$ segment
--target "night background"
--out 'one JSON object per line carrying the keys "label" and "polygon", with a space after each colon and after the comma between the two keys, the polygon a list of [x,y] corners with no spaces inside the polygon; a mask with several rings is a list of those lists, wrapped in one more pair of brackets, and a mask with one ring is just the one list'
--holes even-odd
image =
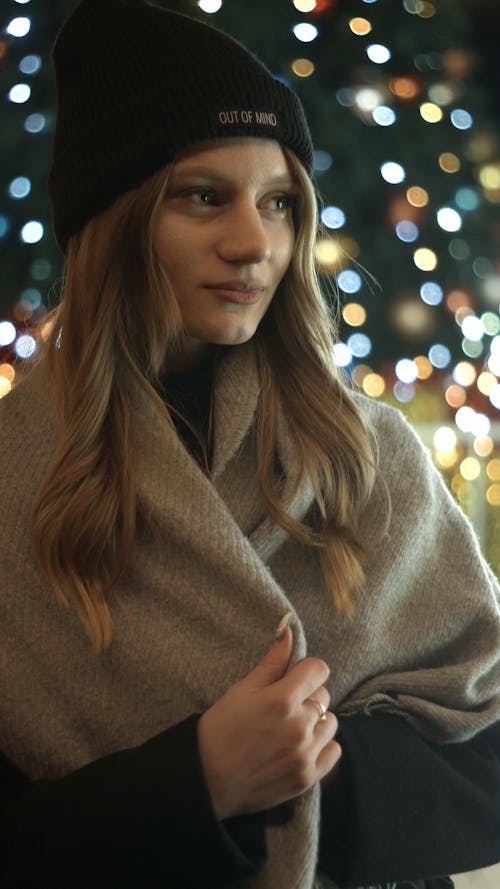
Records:
{"label": "night background", "polygon": [[[425,440],[452,491],[473,520],[491,565],[500,574],[500,73],[500,4],[495,0],[227,0],[170,0],[158,4],[201,18],[239,38],[302,97],[315,145],[315,180],[322,197],[323,232],[317,246],[317,262],[323,278],[339,290],[342,308],[339,343],[335,347],[336,360],[364,393],[394,404],[406,413]],[[36,346],[32,332],[58,297],[63,258],[53,236],[47,189],[55,115],[55,89],[50,52],[58,27],[77,4],[71,0],[0,0],[0,397],[8,392]]]}

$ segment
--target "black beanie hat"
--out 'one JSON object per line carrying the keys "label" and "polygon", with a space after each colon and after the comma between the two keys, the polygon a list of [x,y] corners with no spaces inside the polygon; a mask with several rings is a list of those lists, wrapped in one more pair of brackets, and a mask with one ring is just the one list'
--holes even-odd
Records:
{"label": "black beanie hat", "polygon": [[64,253],[70,236],[80,230],[90,218],[113,202],[121,194],[135,186],[172,159],[183,148],[206,139],[236,136],[273,138],[294,151],[310,175],[312,168],[312,145],[302,107],[296,94],[273,76],[261,62],[234,39],[205,23],[141,0],[83,0],[59,31],[53,50],[58,96],[58,112],[49,185],[56,239]]}

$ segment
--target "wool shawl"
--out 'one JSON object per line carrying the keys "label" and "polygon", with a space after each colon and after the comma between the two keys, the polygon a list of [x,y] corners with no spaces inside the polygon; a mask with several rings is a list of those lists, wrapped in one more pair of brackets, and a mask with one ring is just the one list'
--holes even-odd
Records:
{"label": "wool shawl", "polygon": [[[391,496],[391,523],[381,540],[388,502],[377,484],[362,516],[361,527],[366,553],[366,589],[353,619],[335,612],[314,551],[293,541],[262,512],[258,494],[254,430],[260,381],[253,342],[227,350],[216,369],[214,444],[210,475],[206,475],[142,390],[131,382],[139,505],[157,527],[153,535],[141,524],[113,609],[114,635],[110,648],[96,657],[73,609],[61,607],[39,570],[30,543],[31,507],[58,436],[43,364],[36,368],[0,404],[0,478],[4,521],[0,543],[1,586],[0,749],[31,778],[56,778],[114,751],[137,745],[194,712],[204,712],[229,686],[247,674],[270,648],[278,622],[289,609],[293,614],[294,662],[310,654],[324,659],[332,669],[328,685],[333,709],[340,715],[378,711],[399,715],[427,738],[440,742],[463,741],[500,718],[500,630],[499,587],[482,556],[470,525],[446,489],[419,440],[398,411],[355,394],[354,398],[379,439],[379,466]],[[319,830],[319,785],[296,799],[291,820],[266,826],[267,862],[261,873],[241,883],[244,889],[308,889],[332,884],[316,870]],[[277,448],[284,475],[282,496],[290,514],[302,519],[311,512],[312,492],[306,480],[297,488],[297,453],[284,416],[280,415]]]}

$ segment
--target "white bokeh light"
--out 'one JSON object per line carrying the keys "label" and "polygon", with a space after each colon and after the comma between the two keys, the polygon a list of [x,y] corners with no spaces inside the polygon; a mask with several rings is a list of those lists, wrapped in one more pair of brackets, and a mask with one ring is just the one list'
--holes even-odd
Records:
{"label": "white bokeh light", "polygon": [[420,289],[420,294],[422,299],[426,304],[434,306],[438,305],[442,302],[444,294],[443,295],[443,290],[440,285],[435,282],[430,281],[423,284]]}
{"label": "white bokeh light", "polygon": [[444,344],[435,344],[429,349],[428,358],[433,366],[439,369],[446,367],[451,362],[451,352]]}
{"label": "white bokeh light", "polygon": [[476,412],[471,408],[467,406],[459,408],[455,416],[456,425],[464,432],[472,432],[476,415]]}
{"label": "white bokeh light", "polygon": [[29,18],[25,17],[16,17],[7,25],[6,32],[11,36],[21,38],[25,36],[29,33],[31,26],[31,22]]}
{"label": "white bokeh light", "polygon": [[500,384],[496,384],[491,390],[488,397],[492,405],[500,410]]}
{"label": "white bokeh light", "polygon": [[473,124],[473,118],[470,113],[463,109],[456,109],[450,114],[451,121],[454,127],[460,130],[466,130],[471,128]]}
{"label": "white bokeh light", "polygon": [[333,345],[333,355],[335,363],[340,367],[347,367],[351,363],[352,359],[352,354],[346,343],[339,342]]}
{"label": "white bokeh light", "polygon": [[448,232],[455,232],[460,230],[462,225],[462,220],[460,214],[452,208],[448,207],[444,207],[437,211],[437,220],[441,229]]}
{"label": "white bokeh light", "polygon": [[403,167],[399,164],[395,162],[385,162],[380,168],[381,175],[385,181],[391,184],[398,184],[404,181],[406,173]]}
{"label": "white bokeh light", "polygon": [[418,368],[414,361],[406,358],[402,358],[395,364],[395,372],[399,380],[404,383],[414,383],[418,377]]}
{"label": "white bokeh light", "polygon": [[351,294],[359,292],[362,286],[362,279],[359,273],[352,269],[348,269],[339,273],[336,280],[341,290],[346,293]]}
{"label": "white bokeh light", "polygon": [[32,356],[36,349],[36,341],[33,336],[26,334],[18,336],[14,349],[19,358],[25,359]]}
{"label": "white bokeh light", "polygon": [[8,97],[10,101],[16,104],[22,104],[28,101],[31,95],[31,88],[28,84],[20,83],[13,86],[9,92]]}
{"label": "white bokeh light", "polygon": [[23,199],[31,192],[31,182],[27,177],[21,176],[11,181],[8,188],[9,195],[15,199]]}
{"label": "white bokeh light", "polygon": [[43,238],[44,232],[44,228],[42,224],[35,220],[31,220],[24,225],[21,231],[21,239],[26,243],[37,243]]}
{"label": "white bokeh light", "polygon": [[0,346],[7,346],[11,344],[14,340],[16,336],[16,329],[13,323],[9,321],[2,321],[0,324]]}
{"label": "white bokeh light", "polygon": [[382,100],[382,95],[376,90],[370,87],[365,87],[358,90],[356,96],[355,103],[360,110],[364,112],[371,112],[379,106]]}
{"label": "white bokeh light", "polygon": [[332,229],[337,229],[341,228],[345,225],[346,219],[345,213],[341,208],[333,206],[326,206],[321,213],[321,219],[324,225]]}
{"label": "white bokeh light", "polygon": [[353,355],[358,358],[364,358],[368,356],[372,349],[372,345],[368,335],[361,333],[355,333],[350,336],[347,341],[347,345],[352,354]]}
{"label": "white bokeh light", "polygon": [[395,227],[396,234],[399,239],[406,243],[413,243],[419,238],[419,228],[415,223],[409,220],[400,220]]}
{"label": "white bokeh light", "polygon": [[318,35],[318,29],[313,25],[309,23],[303,22],[298,24],[293,27],[293,32],[295,36],[299,41],[308,43],[316,39]]}
{"label": "white bokeh light", "polygon": [[222,0],[198,0],[198,5],[204,12],[212,14],[212,13],[216,13],[221,9],[222,5]]}
{"label": "white bokeh light", "polygon": [[383,106],[381,105],[374,110],[372,114],[374,121],[380,126],[387,127],[393,125],[396,121],[396,115],[393,109],[387,106]]}
{"label": "white bokeh light", "polygon": [[452,428],[444,426],[438,428],[435,433],[433,439],[434,446],[438,451],[447,452],[452,451],[457,442],[457,436]]}
{"label": "white bokeh light", "polygon": [[474,342],[478,342],[484,337],[484,329],[482,321],[474,315],[470,315],[465,317],[462,323],[462,334],[468,339]]}
{"label": "white bokeh light", "polygon": [[488,435],[491,429],[491,424],[490,420],[486,414],[480,413],[476,413],[473,421],[471,430],[475,437],[479,438],[484,437]]}
{"label": "white bokeh light", "polygon": [[379,44],[372,44],[366,48],[366,53],[369,59],[374,63],[379,64],[383,64],[390,60],[391,56],[391,52],[385,45]]}

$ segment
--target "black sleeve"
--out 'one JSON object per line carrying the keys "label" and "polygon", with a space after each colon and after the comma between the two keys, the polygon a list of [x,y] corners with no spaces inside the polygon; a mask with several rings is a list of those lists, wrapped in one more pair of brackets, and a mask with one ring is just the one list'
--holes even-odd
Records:
{"label": "black sleeve", "polygon": [[415,880],[485,867],[500,862],[500,722],[465,743],[438,745],[423,738],[402,717],[380,714],[370,716],[358,715],[340,720],[338,736],[343,752],[338,771],[331,784],[326,783],[322,797],[320,867],[342,887],[360,886],[393,881]]}
{"label": "black sleeve", "polygon": [[140,746],[104,757],[58,780],[30,782],[4,758],[0,770],[2,797],[0,805],[0,884],[3,889],[131,889],[168,889],[199,889],[200,885],[219,889],[256,872],[265,859],[264,820],[259,816],[248,816],[219,823],[215,817],[198,753],[197,730],[198,716],[192,716]]}

